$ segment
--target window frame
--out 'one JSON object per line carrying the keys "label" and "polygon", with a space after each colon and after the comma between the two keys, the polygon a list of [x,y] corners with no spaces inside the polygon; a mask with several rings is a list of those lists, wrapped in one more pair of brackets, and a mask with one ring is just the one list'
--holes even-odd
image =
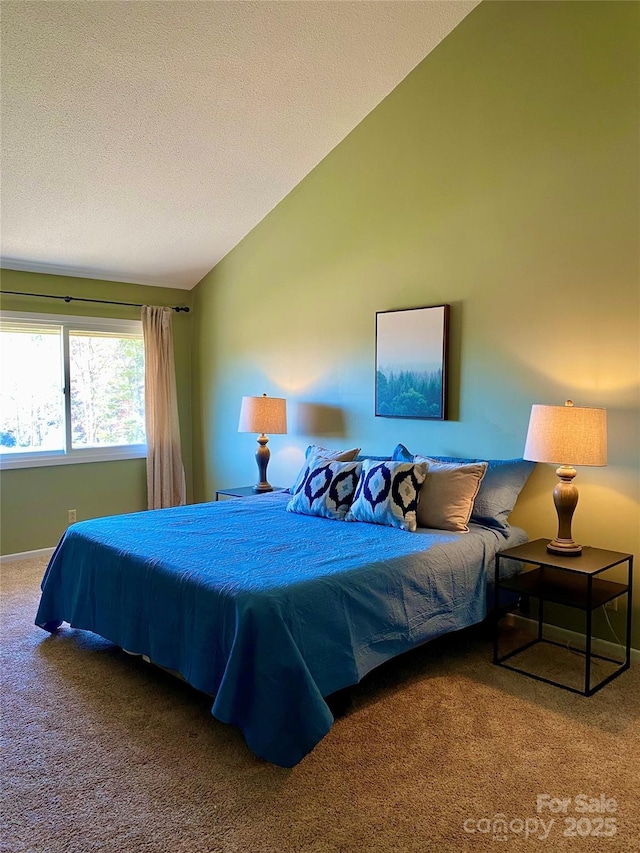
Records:
{"label": "window frame", "polygon": [[3,453],[0,448],[0,470],[4,470],[144,458],[147,456],[147,444],[118,445],[105,447],[73,449],[71,439],[71,389],[69,331],[94,332],[107,332],[117,334],[142,336],[142,321],[138,320],[20,312],[2,310],[0,314],[0,330],[5,321],[35,326],[50,325],[61,330],[62,338],[62,361],[64,408],[65,448],[58,451],[28,451],[20,453]]}

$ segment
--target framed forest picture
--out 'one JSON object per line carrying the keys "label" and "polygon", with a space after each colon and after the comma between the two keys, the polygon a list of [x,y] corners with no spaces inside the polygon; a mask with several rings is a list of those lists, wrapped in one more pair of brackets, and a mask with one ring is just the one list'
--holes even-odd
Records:
{"label": "framed forest picture", "polygon": [[375,416],[401,418],[434,419],[447,419],[447,375],[449,304],[421,308],[376,312],[376,359]]}

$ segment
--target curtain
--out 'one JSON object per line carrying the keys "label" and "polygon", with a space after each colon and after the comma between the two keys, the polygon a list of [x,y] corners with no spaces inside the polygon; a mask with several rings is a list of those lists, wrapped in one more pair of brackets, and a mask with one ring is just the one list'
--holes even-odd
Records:
{"label": "curtain", "polygon": [[181,453],[172,329],[172,309],[167,307],[143,306],[142,314],[145,360],[145,410],[147,449],[147,479],[148,509],[154,509],[182,505],[186,503],[185,479]]}

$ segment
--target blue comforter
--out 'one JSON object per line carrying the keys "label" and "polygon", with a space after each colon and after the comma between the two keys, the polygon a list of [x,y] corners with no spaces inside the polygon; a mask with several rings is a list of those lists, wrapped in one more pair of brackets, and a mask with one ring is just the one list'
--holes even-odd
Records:
{"label": "blue comforter", "polygon": [[36,624],[52,632],[64,621],[97,634],[130,651],[143,654],[159,665],[179,672],[194,687],[215,696],[211,713],[220,720],[240,727],[250,748],[265,760],[288,767],[298,763],[328,732],[334,719],[323,697],[355,683],[378,664],[431,638],[479,622],[485,615],[486,572],[497,551],[527,539],[517,528],[508,539],[498,532],[474,526],[468,535],[421,530],[416,533],[371,524],[340,522],[285,512],[288,494],[277,493],[244,499],[103,518],[74,524],[63,536],[45,573]]}

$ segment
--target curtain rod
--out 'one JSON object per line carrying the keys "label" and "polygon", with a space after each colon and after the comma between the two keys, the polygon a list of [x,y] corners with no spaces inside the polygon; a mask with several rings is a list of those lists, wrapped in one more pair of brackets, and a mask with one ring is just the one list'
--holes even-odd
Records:
{"label": "curtain rod", "polygon": [[[42,298],[61,299],[68,303],[72,301],[78,301],[105,304],[119,305],[133,307],[143,307],[143,304],[105,300],[66,296],[61,296],[46,294],[30,293],[6,290],[2,290],[0,293],[15,295],[38,297]],[[191,309],[187,306],[171,306],[176,313],[182,312],[189,313]]]}

